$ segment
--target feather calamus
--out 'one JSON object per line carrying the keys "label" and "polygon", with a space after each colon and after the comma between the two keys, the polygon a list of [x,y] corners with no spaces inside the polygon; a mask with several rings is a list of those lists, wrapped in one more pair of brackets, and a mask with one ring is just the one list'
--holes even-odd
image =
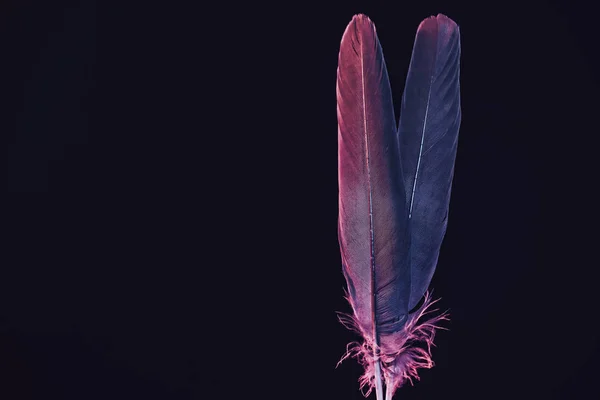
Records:
{"label": "feather calamus", "polygon": [[362,14],[354,16],[343,35],[338,59],[337,88],[339,207],[338,232],[343,271],[347,284],[347,298],[352,308],[352,315],[340,317],[344,325],[357,331],[364,338],[362,343],[351,343],[344,357],[355,356],[366,369],[360,380],[361,388],[368,387],[367,396],[375,388],[378,400],[383,400],[383,382],[386,387],[386,399],[391,400],[395,390],[407,381],[418,379],[417,368],[432,368],[431,348],[439,321],[448,319],[446,313],[431,317],[432,297],[427,290],[436,267],[441,244],[445,234],[461,115],[459,85],[460,36],[458,27],[452,20],[441,14],[425,19],[418,28],[402,100],[400,122],[396,127],[391,91],[386,65],[374,25],[368,17]]}

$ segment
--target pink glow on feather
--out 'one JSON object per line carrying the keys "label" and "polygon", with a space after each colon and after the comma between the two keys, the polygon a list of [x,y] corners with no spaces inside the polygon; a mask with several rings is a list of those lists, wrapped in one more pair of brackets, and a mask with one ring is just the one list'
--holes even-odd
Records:
{"label": "pink glow on feather", "polygon": [[[392,394],[400,387],[408,381],[413,386],[413,379],[419,380],[418,369],[424,368],[429,369],[434,366],[431,353],[431,346],[435,346],[434,341],[436,329],[447,329],[437,325],[442,321],[448,321],[449,314],[445,312],[436,316],[429,315],[440,309],[429,310],[438,300],[432,301],[431,293],[427,292],[423,304],[417,311],[410,315],[403,329],[391,335],[381,338],[380,355],[386,386],[391,387]],[[375,386],[375,346],[370,333],[361,328],[354,316],[340,314],[339,319],[344,326],[358,333],[366,340],[362,343],[356,342],[349,343],[346,352],[337,364],[350,357],[354,357],[365,368],[365,372],[359,379],[360,389],[364,396],[368,397]],[[418,343],[425,344],[426,348],[416,347]],[[367,393],[363,392],[365,386],[369,387]],[[346,297],[352,305],[350,297]]]}

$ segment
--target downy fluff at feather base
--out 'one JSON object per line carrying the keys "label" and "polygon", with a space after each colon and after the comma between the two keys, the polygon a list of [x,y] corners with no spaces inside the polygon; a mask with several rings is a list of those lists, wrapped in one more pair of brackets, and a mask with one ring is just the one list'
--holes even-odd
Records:
{"label": "downy fluff at feather base", "polygon": [[[356,357],[366,370],[360,380],[361,390],[368,386],[367,397],[374,387],[381,400],[384,380],[387,387],[386,399],[390,400],[395,390],[407,381],[418,379],[417,369],[432,367],[431,347],[440,322],[448,319],[448,313],[432,316],[431,306],[436,303],[427,290],[436,267],[441,244],[446,231],[448,212],[461,115],[459,81],[460,37],[458,26],[450,19],[440,14],[424,20],[418,28],[403,96],[399,127],[396,126],[391,91],[385,62],[374,24],[365,15],[355,15],[342,36],[338,61],[337,88],[339,213],[338,232],[343,271],[348,287],[347,298],[353,310],[352,315],[340,316],[342,323],[362,336],[363,343],[351,343],[341,361],[349,357]],[[420,299],[424,299],[423,305],[417,308]]]}

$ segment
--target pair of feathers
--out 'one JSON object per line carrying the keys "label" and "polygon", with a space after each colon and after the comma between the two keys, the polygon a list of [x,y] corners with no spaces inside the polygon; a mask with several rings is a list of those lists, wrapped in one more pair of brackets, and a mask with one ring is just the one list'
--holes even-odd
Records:
{"label": "pair of feathers", "polygon": [[[347,297],[354,314],[342,318],[343,323],[359,332],[364,342],[351,344],[344,358],[353,355],[365,366],[365,373],[361,378],[361,388],[368,386],[367,396],[375,387],[378,399],[382,399],[382,381],[387,386],[386,398],[390,400],[398,386],[417,377],[417,369],[433,367],[430,350],[438,322],[448,318],[445,314],[429,317],[432,300],[427,290],[435,270],[442,241],[445,234],[461,116],[459,84],[460,33],[457,24],[443,14],[423,20],[418,28],[402,100],[399,126],[396,127],[391,91],[385,62],[374,25],[366,15],[355,15],[343,34],[338,61],[337,86],[339,212],[338,233],[344,275],[347,283]],[[416,346],[421,341],[425,346]]]}

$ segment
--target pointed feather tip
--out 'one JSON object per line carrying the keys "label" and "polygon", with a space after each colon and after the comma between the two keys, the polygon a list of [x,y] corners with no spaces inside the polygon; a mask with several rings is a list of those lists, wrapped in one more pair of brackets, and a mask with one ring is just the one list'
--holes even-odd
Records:
{"label": "pointed feather tip", "polygon": [[450,18],[443,14],[439,13],[437,16],[431,16],[423,20],[420,24],[417,30],[418,33],[424,31],[428,32],[435,28],[438,24],[446,26],[446,30],[451,31],[458,30],[458,25]]}
{"label": "pointed feather tip", "polygon": [[354,34],[353,38],[360,39],[360,35],[361,36],[365,34],[375,33],[376,31],[375,25],[372,21],[367,15],[363,14],[356,14],[349,23],[346,28],[342,37],[342,43],[346,38],[348,34]]}
{"label": "pointed feather tip", "polygon": [[373,23],[369,17],[365,14],[359,13],[360,14],[355,14],[352,19],[351,22],[360,23],[373,24]]}

